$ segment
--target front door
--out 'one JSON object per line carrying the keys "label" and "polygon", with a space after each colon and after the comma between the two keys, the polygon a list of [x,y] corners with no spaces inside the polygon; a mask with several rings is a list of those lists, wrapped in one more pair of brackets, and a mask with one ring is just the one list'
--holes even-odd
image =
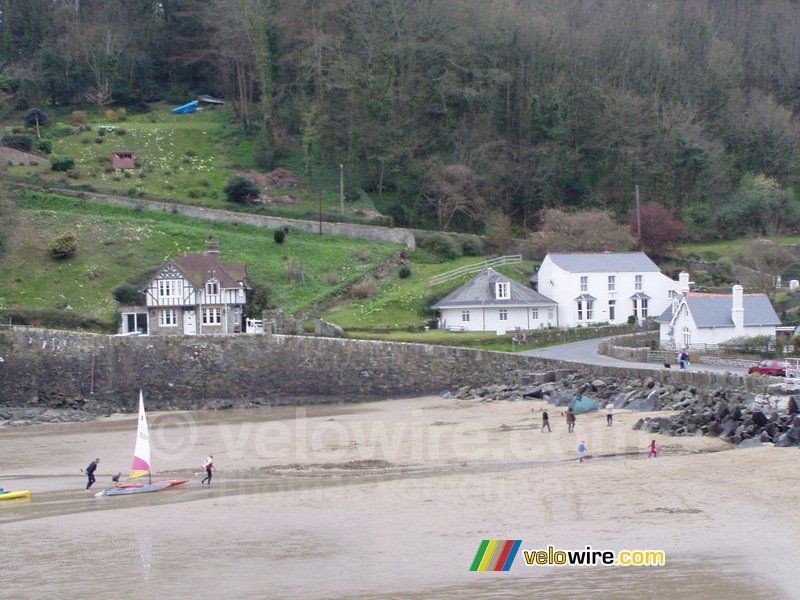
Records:
{"label": "front door", "polygon": [[192,310],[184,311],[184,334],[189,335],[196,335],[196,313]]}

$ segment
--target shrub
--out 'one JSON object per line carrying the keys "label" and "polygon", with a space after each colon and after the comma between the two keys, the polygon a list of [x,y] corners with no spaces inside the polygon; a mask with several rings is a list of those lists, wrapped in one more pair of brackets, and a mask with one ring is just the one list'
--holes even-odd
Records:
{"label": "shrub", "polygon": [[185,155],[189,157],[196,157],[196,152],[190,149],[185,152]]}
{"label": "shrub", "polygon": [[104,137],[102,136],[99,136],[95,137],[95,143],[100,144],[102,144],[104,141]]}
{"label": "shrub", "polygon": [[74,124],[84,124],[86,120],[86,115],[84,111],[76,110],[71,113],[71,119]]}
{"label": "shrub", "polygon": [[29,153],[33,146],[33,136],[24,134],[9,134],[3,136],[2,141],[3,145],[12,148]]}
{"label": "shrub", "polygon": [[116,129],[116,133],[118,136],[122,136],[126,135],[127,132],[126,129],[119,127],[117,128]]}
{"label": "shrub", "polygon": [[55,156],[50,159],[51,169],[57,171],[66,172],[74,167],[74,159],[67,157],[57,157]]}
{"label": "shrub", "polygon": [[327,285],[332,287],[339,285],[342,281],[341,275],[337,274],[329,273],[324,276],[324,281]]}
{"label": "shrub", "polygon": [[137,306],[144,303],[144,294],[129,283],[124,283],[115,287],[113,292],[111,292],[115,300],[121,304],[125,304],[133,306]]}
{"label": "shrub", "polygon": [[282,229],[279,229],[274,232],[274,239],[276,243],[281,244],[284,242],[285,238],[285,234]]}
{"label": "shrub", "polygon": [[350,290],[350,294],[352,298],[361,300],[369,298],[375,295],[377,288],[374,280],[370,279],[367,279],[360,281],[353,285]]}
{"label": "shrub", "polygon": [[285,275],[288,281],[295,282],[304,282],[305,277],[304,273],[298,264],[294,261],[292,257],[288,257],[286,263],[284,270]]}
{"label": "shrub", "polygon": [[250,179],[239,176],[235,176],[229,180],[223,191],[229,201],[245,204],[255,199],[259,196],[260,192],[258,185]]}
{"label": "shrub", "polygon": [[37,120],[40,127],[45,126],[48,122],[48,118],[46,114],[41,109],[37,108],[31,108],[25,115],[24,120],[25,126],[29,128],[35,128],[37,125]]}
{"label": "shrub", "polygon": [[353,258],[361,262],[365,262],[370,260],[371,254],[369,250],[365,248],[358,248],[354,253]]}
{"label": "shrub", "polygon": [[102,127],[98,127],[98,131],[97,132],[99,136],[104,136],[106,133],[106,127],[100,126]]}
{"label": "shrub", "polygon": [[452,236],[443,233],[434,232],[430,233],[425,233],[417,235],[417,246],[428,250],[443,260],[454,260],[462,256],[462,251],[461,247]]}
{"label": "shrub", "polygon": [[459,235],[458,239],[463,255],[468,257],[479,256],[483,254],[479,237],[474,235]]}
{"label": "shrub", "polygon": [[77,240],[75,235],[71,233],[58,236],[50,245],[50,253],[53,258],[60,259],[64,259],[73,255],[77,249]]}
{"label": "shrub", "polygon": [[203,197],[203,193],[199,190],[195,189],[189,189],[186,193],[188,198],[197,199]]}
{"label": "shrub", "polygon": [[401,279],[408,278],[411,274],[411,269],[408,265],[403,265],[399,270],[398,274]]}

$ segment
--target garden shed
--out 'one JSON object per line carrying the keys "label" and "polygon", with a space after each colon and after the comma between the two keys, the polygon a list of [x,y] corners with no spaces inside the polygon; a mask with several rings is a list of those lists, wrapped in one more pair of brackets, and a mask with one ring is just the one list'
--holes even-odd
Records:
{"label": "garden shed", "polygon": [[115,169],[130,169],[135,168],[135,154],[131,151],[112,151],[112,167]]}

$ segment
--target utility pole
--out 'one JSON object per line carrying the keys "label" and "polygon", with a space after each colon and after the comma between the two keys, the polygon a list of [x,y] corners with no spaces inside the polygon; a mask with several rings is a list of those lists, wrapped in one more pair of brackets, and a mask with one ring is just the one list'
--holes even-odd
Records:
{"label": "utility pole", "polygon": [[343,168],[343,164],[340,164],[340,208],[342,215],[345,212],[344,207],[344,189]]}
{"label": "utility pole", "polygon": [[319,190],[319,234],[322,235],[323,212],[323,191],[321,187]]}
{"label": "utility pole", "polygon": [[640,209],[639,188],[638,183],[635,187],[636,216],[637,222],[637,238],[641,243],[641,216]]}

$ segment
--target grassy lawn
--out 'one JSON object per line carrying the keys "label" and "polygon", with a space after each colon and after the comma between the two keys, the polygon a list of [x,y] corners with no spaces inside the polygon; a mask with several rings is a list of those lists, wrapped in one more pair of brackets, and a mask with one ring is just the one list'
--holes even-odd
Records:
{"label": "grassy lawn", "polygon": [[[204,251],[207,237],[212,236],[220,241],[222,262],[246,262],[250,279],[266,285],[271,303],[289,314],[297,314],[339,292],[401,250],[400,245],[376,243],[366,240],[291,231],[283,244],[276,244],[271,230],[230,223],[195,220],[168,212],[155,212],[26,191],[19,194],[18,207],[14,214],[15,226],[0,266],[0,277],[4,283],[0,291],[0,310],[18,309],[53,310],[93,316],[112,323],[117,309],[112,290],[130,278],[139,279],[171,257],[177,257],[188,251]],[[73,232],[78,238],[78,252],[67,260],[53,260],[48,253],[50,241],[67,232]],[[291,264],[297,277],[295,281],[287,279],[287,267]]]}
{"label": "grassy lawn", "polygon": [[[434,316],[429,308],[437,301],[470,280],[474,275],[467,275],[436,286],[428,286],[429,278],[463,266],[481,262],[486,257],[466,257],[445,263],[432,263],[424,251],[417,251],[410,256],[411,275],[401,279],[396,270],[377,281],[377,291],[373,296],[356,303],[348,302],[330,309],[322,315],[325,320],[335,323],[346,330],[366,330],[372,325],[406,330],[409,326],[418,326]],[[527,285],[527,279],[533,271],[533,263],[528,260],[523,263],[501,267],[496,270]],[[441,332],[455,340],[464,340],[469,334],[456,334]]]}
{"label": "grassy lawn", "polygon": [[[13,178],[39,181],[46,184],[131,196],[163,198],[178,202],[215,208],[242,209],[226,200],[223,190],[229,179],[236,174],[250,175],[258,170],[254,158],[258,150],[258,138],[244,134],[240,126],[227,123],[233,112],[226,108],[207,109],[184,115],[173,115],[168,104],[153,104],[150,113],[100,117],[93,111],[88,112],[84,132],[72,124],[70,117],[65,117],[42,129],[43,137],[52,140],[53,155],[74,158],[75,166],[68,174],[51,171],[49,160],[41,160],[37,166],[4,166],[4,171]],[[313,172],[313,186],[302,185],[294,188],[263,190],[266,196],[292,197],[293,203],[272,202],[248,207],[247,210],[294,218],[318,218],[321,189],[323,210],[328,219],[366,220],[376,211],[370,197],[363,192],[358,201],[346,203],[344,218],[341,212],[338,165],[318,164]],[[112,170],[111,151],[132,151],[136,156],[137,168]],[[302,158],[299,153],[285,157],[283,166],[306,180]]]}

